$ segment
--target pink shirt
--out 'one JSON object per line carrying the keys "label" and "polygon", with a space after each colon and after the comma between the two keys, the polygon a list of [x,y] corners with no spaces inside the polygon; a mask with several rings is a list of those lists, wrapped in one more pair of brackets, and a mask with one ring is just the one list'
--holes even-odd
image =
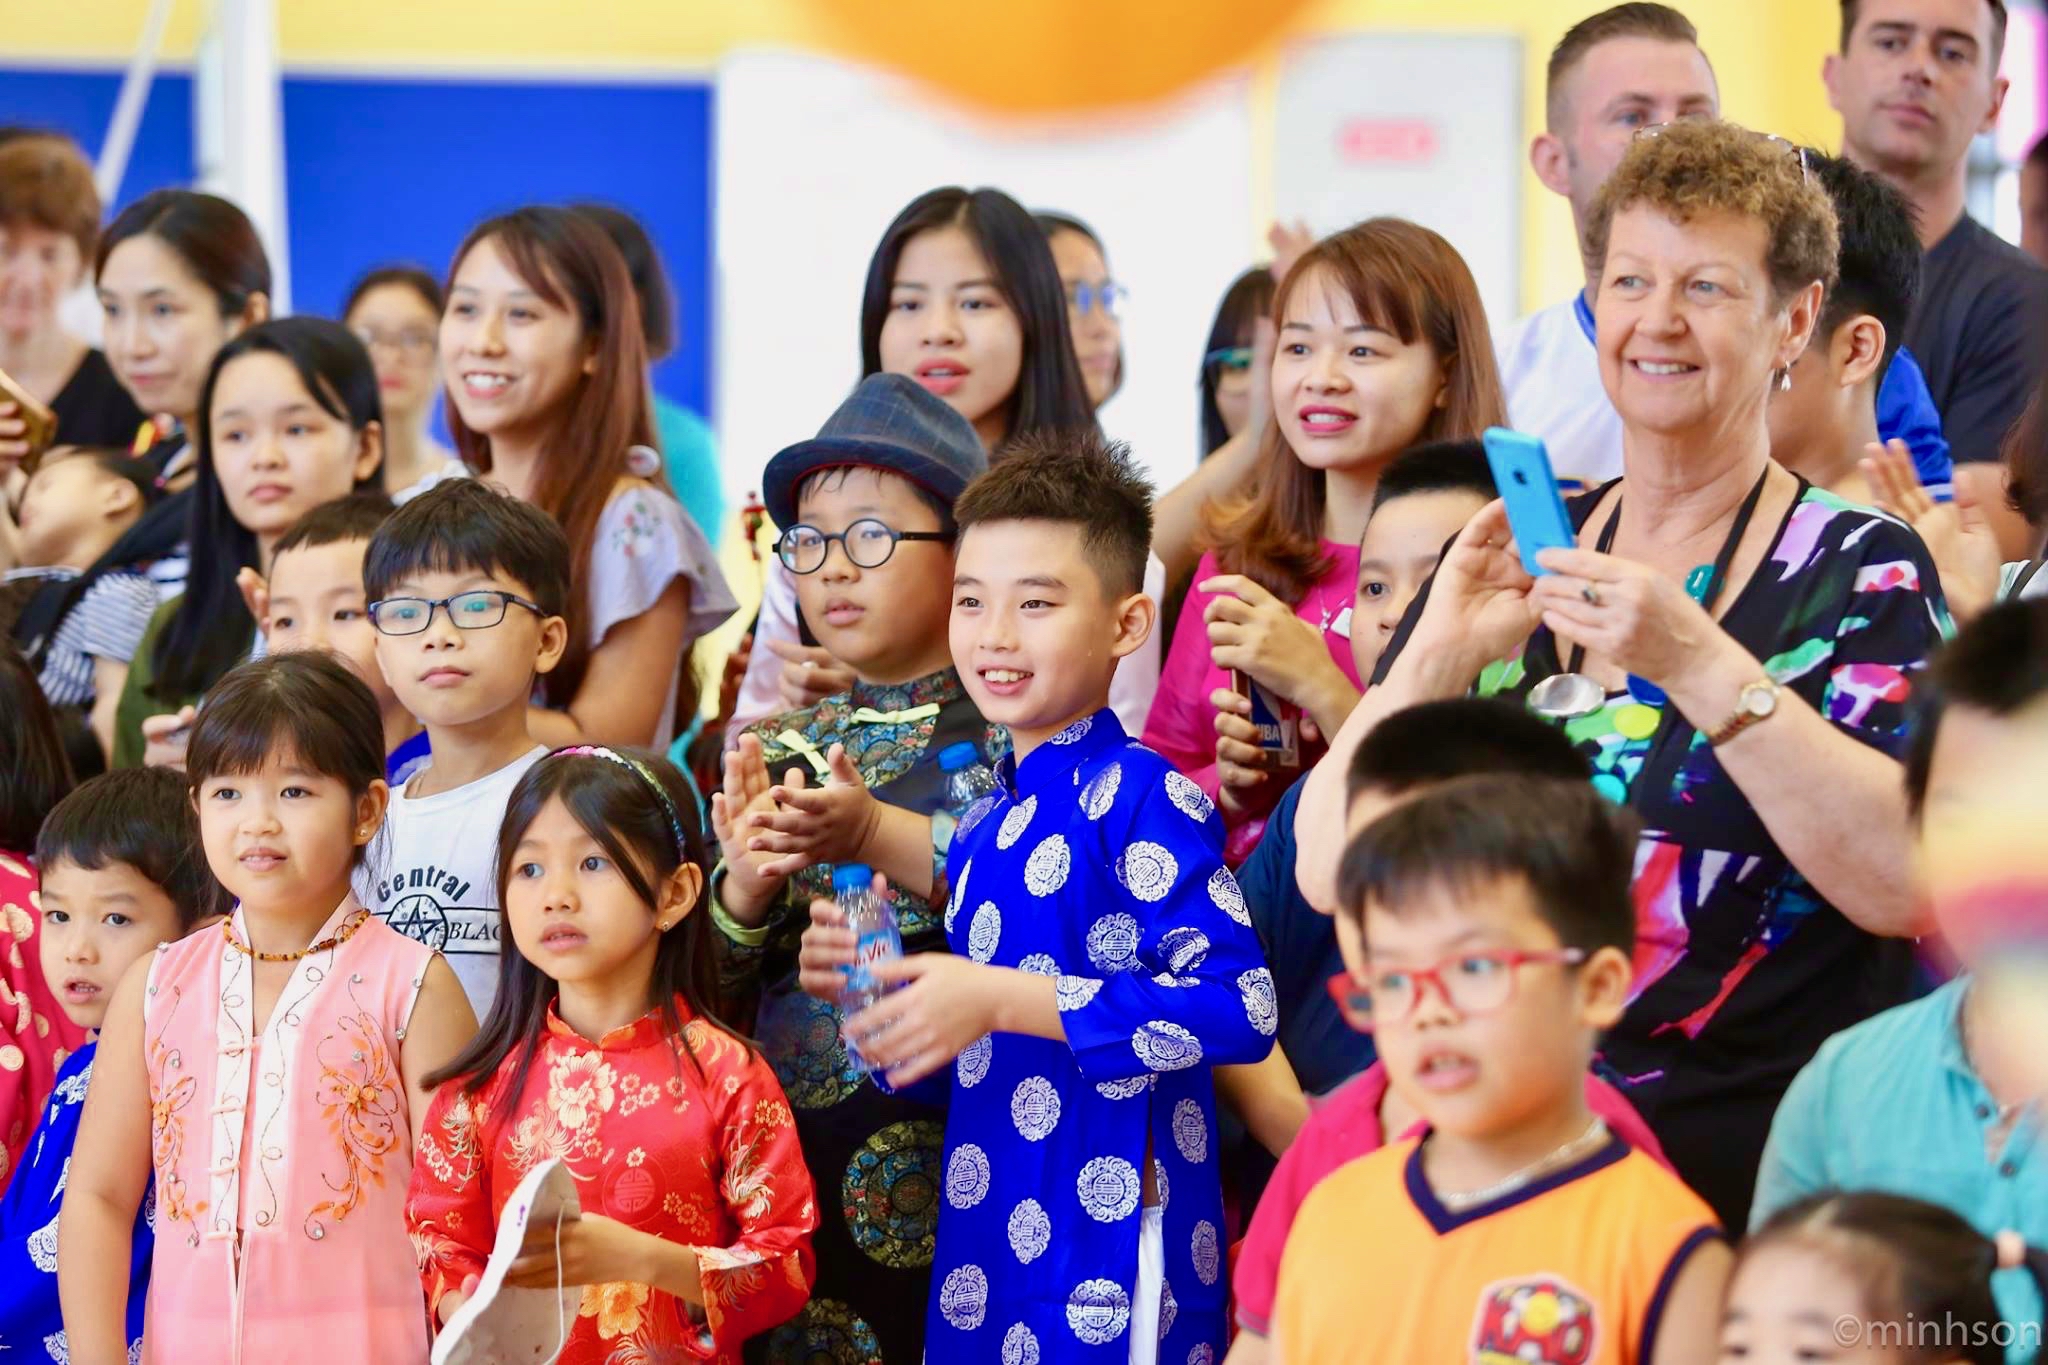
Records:
{"label": "pink shirt", "polygon": [[[1269,1336],[1283,1250],[1298,1210],[1317,1184],[1341,1167],[1386,1145],[1378,1113],[1389,1087],[1385,1064],[1377,1062],[1319,1102],[1282,1158],[1266,1188],[1238,1252],[1232,1281],[1238,1325],[1261,1336]],[[1625,1143],[1670,1169],[1659,1143],[1631,1104],[1612,1086],[1590,1073],[1585,1080],[1588,1107]],[[1403,1138],[1425,1131],[1418,1121]]]}
{"label": "pink shirt", "polygon": [[[145,1332],[145,1360],[237,1362],[301,1360],[314,1342],[334,1361],[423,1361],[428,1351],[426,1303],[403,1213],[413,1154],[407,1094],[398,1064],[405,1028],[433,952],[365,912],[350,896],[337,908],[315,939],[335,937],[352,915],[365,917],[345,942],[300,959],[259,1035],[252,1026],[252,959],[212,927],[160,948],[149,972],[144,1005],[144,1042],[151,1097],[157,1228]],[[236,939],[248,942],[239,909],[232,922]]]}
{"label": "pink shirt", "polygon": [[[1215,709],[1210,700],[1214,691],[1231,686],[1230,673],[1212,662],[1204,612],[1215,596],[1191,585],[1175,627],[1171,648],[1162,669],[1158,690],[1144,727],[1141,741],[1165,757],[1213,799],[1217,796]],[[1355,686],[1359,681],[1344,615],[1357,593],[1358,546],[1325,540],[1322,546],[1332,565],[1308,590],[1294,611],[1298,618],[1320,629],[1334,661]],[[1317,754],[1304,750],[1302,768],[1291,774],[1277,773],[1267,779],[1263,804],[1255,803],[1253,822],[1260,824],[1296,774],[1306,771]],[[1190,582],[1195,586],[1222,572],[1213,551],[1202,556]],[[1234,839],[1226,859],[1241,864],[1257,839]],[[1243,817],[1228,817],[1232,825],[1248,823]]]}

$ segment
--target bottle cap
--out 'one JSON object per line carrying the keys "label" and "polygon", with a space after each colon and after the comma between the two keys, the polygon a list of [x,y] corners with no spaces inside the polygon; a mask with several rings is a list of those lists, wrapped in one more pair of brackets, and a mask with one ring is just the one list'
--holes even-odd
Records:
{"label": "bottle cap", "polygon": [[946,747],[938,754],[938,761],[942,771],[951,774],[979,763],[981,756],[975,744],[971,741],[960,741]]}
{"label": "bottle cap", "polygon": [[836,865],[833,875],[833,887],[835,895],[843,895],[850,891],[866,891],[871,887],[874,873],[868,865],[850,863]]}

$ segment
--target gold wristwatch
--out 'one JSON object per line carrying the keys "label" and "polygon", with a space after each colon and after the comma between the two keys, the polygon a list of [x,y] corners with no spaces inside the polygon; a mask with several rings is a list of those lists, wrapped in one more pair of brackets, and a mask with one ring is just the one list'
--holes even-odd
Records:
{"label": "gold wristwatch", "polygon": [[1707,734],[1709,745],[1719,746],[1775,713],[1781,688],[1778,683],[1767,676],[1743,686],[1739,693],[1735,710],[1718,726]]}

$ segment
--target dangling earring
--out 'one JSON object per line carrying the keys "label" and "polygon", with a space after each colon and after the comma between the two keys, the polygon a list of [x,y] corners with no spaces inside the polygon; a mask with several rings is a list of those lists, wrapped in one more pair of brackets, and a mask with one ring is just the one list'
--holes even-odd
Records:
{"label": "dangling earring", "polygon": [[1791,385],[1790,366],[1778,369],[1775,385],[1776,390],[1781,393],[1790,391]]}

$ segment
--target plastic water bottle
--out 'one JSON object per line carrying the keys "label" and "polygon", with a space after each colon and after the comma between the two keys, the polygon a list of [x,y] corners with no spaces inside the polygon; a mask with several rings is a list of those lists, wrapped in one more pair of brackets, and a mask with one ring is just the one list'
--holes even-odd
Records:
{"label": "plastic water bottle", "polygon": [[961,741],[948,746],[940,752],[938,760],[941,770],[947,777],[947,806],[953,812],[963,814],[986,796],[997,789],[995,774],[983,761],[977,746],[972,741]]}
{"label": "plastic water bottle", "polygon": [[[890,901],[872,891],[873,870],[865,864],[838,864],[833,877],[835,899],[856,939],[854,963],[844,969],[846,979],[840,1002],[844,1015],[850,1017],[886,995],[889,986],[875,978],[872,968],[877,963],[902,957],[902,946],[896,917]],[[860,1056],[856,1042],[848,1040],[848,1052],[855,1065],[865,1073],[874,1069]]]}

